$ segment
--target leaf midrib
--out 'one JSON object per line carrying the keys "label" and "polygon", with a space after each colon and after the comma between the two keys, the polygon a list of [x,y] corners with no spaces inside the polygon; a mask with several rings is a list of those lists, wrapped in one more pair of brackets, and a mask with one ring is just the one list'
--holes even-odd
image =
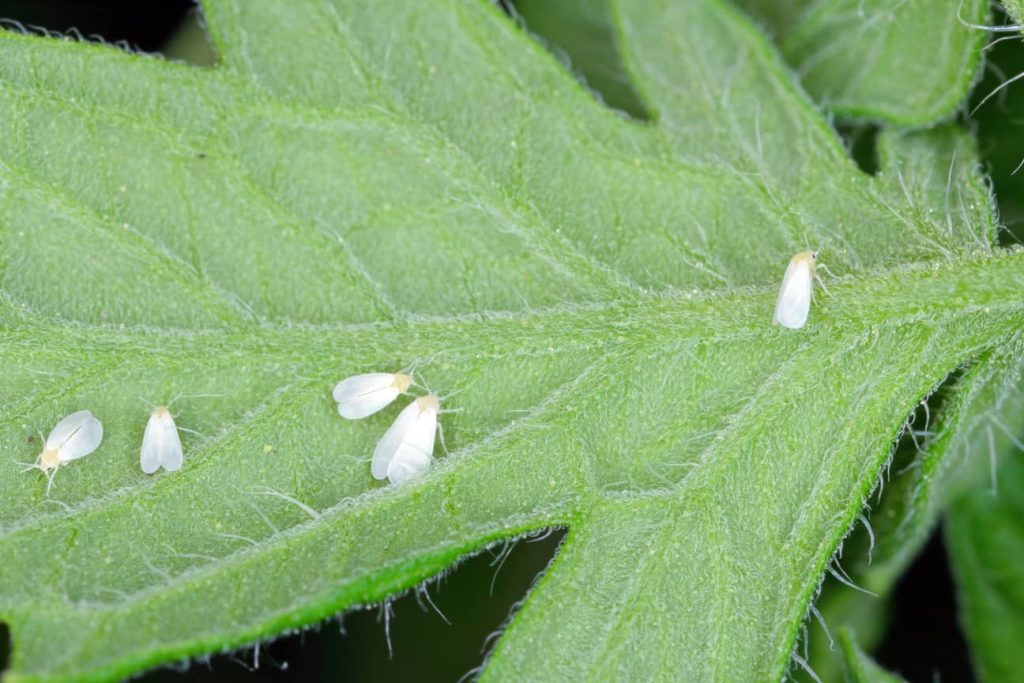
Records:
{"label": "leaf midrib", "polygon": [[[596,348],[607,342],[592,340],[596,331],[599,337],[611,336],[609,326],[619,333],[662,328],[682,338],[708,342],[773,337],[786,332],[770,324],[778,283],[719,290],[671,290],[643,294],[634,300],[574,303],[520,310],[504,310],[448,315],[414,315],[400,321],[324,324],[269,323],[247,327],[215,328],[184,328],[85,322],[44,315],[6,292],[0,297],[0,346],[49,336],[46,350],[134,351],[171,357],[190,352],[189,344],[195,344],[197,355],[218,349],[243,355],[253,347],[262,354],[308,353],[311,348],[335,353],[364,348],[372,341],[375,348],[402,353],[410,337],[416,341],[437,337],[440,329],[446,330],[446,353],[454,348],[457,356],[462,340],[476,354],[481,329],[513,346],[551,338],[552,329],[564,329],[569,319],[576,329],[589,332],[575,348]],[[1024,260],[1024,250],[997,250],[935,261],[921,261],[894,268],[876,268],[828,279],[828,295],[816,288],[808,330],[866,331],[865,323],[896,324],[982,312],[994,307],[1016,308],[1020,303],[1013,295],[1024,283],[1015,262]],[[956,293],[976,292],[970,303],[951,304],[943,285],[956,283],[961,289]],[[872,308],[888,312],[887,317],[872,320],[864,317]],[[915,292],[917,300],[909,301],[905,290]],[[168,348],[167,339],[175,339],[176,347]]]}
{"label": "leaf midrib", "polygon": [[[164,590],[175,587],[185,591],[185,585],[190,581],[224,571],[230,571],[250,557],[258,557],[260,553],[277,548],[279,543],[286,544],[312,530],[314,526],[304,521],[270,537],[255,547],[242,549],[215,562],[182,572],[176,576],[174,583],[160,586]],[[651,322],[662,322],[662,327],[666,327],[666,317],[697,307],[701,301],[673,298],[667,301],[662,297],[651,303],[663,306],[651,305],[652,310],[642,310],[639,316],[643,321],[633,320],[624,324],[626,329],[648,328]],[[540,526],[545,526],[555,523],[569,523],[579,511],[578,507],[574,508],[570,501],[571,493],[564,498],[564,504],[555,509],[544,510],[524,515],[522,528],[531,527],[530,520],[537,514],[549,516]],[[710,302],[718,305],[716,322],[729,322],[728,309],[742,306],[742,298],[746,293],[734,293],[730,296],[706,297],[704,303]],[[955,266],[965,265],[952,263],[939,268],[937,273],[935,268],[925,271],[916,271],[908,270],[903,273],[904,278],[920,278],[937,280],[941,284],[943,275],[947,275],[949,271],[955,272],[961,278],[971,279],[971,274],[958,270],[954,270]],[[953,301],[940,321],[936,321],[929,315],[929,319],[937,326],[941,326],[943,322],[973,314],[987,307],[983,304],[961,305]],[[986,305],[990,312],[995,311],[1018,314],[1024,306],[1016,297],[1010,296],[1006,291],[995,289],[999,303]],[[809,346],[832,330],[844,333],[842,338],[848,338],[851,331],[850,326],[841,323],[825,324],[816,333],[810,329],[803,333],[809,336],[803,347]],[[453,556],[464,552],[476,546],[476,542],[472,544],[442,544],[431,551],[441,557]],[[890,318],[884,325],[895,326],[911,321],[920,321],[921,312],[913,312],[919,307],[907,302],[904,307],[908,313],[904,317]],[[853,282],[846,280],[841,286],[833,287],[835,297],[841,297],[852,288],[871,286],[863,279],[850,278]],[[339,515],[365,498],[359,497],[356,502],[350,501],[328,509],[323,513],[329,517]],[[607,306],[596,311],[601,314],[616,312],[628,321],[630,310],[620,306]],[[770,335],[787,334],[776,328],[771,328],[765,323],[764,331],[743,336],[756,337],[766,337]],[[1012,266],[1014,261],[1013,257],[1000,259],[980,259],[976,266],[985,261],[994,261],[1006,267]],[[275,609],[268,612],[267,619],[287,618],[288,610]],[[365,580],[365,576],[361,575],[345,582],[346,591],[355,590],[354,586]],[[470,329],[489,326],[488,321],[461,321]],[[508,533],[508,530],[492,523],[491,525],[495,538]],[[371,494],[374,498],[371,505],[387,499],[387,493]],[[128,603],[121,601],[104,608],[111,611]],[[516,323],[530,320],[538,316],[516,316]],[[142,600],[148,593],[139,592],[132,595],[133,599]],[[415,563],[411,561],[394,563],[394,569]],[[773,292],[765,288],[757,292],[763,298]],[[893,273],[886,273],[882,278],[883,282],[891,282]],[[564,318],[567,312],[561,311],[547,315]],[[895,291],[892,298],[902,302],[903,298]],[[292,337],[292,331],[281,331],[283,336]],[[301,338],[310,331],[299,331],[298,337]],[[753,306],[754,310],[765,308],[759,303]],[[437,323],[424,325],[428,327],[436,327]],[[449,320],[440,324],[449,325],[453,322]],[[368,509],[364,506],[359,509],[364,512]],[[218,337],[225,337],[228,335],[212,335]],[[693,338],[708,341],[696,336]],[[123,333],[118,334],[123,337]]]}
{"label": "leaf midrib", "polygon": [[[18,534],[29,533],[35,526],[49,522],[55,518],[73,519],[94,512],[104,512],[122,505],[129,505],[134,498],[151,487],[125,487],[114,494],[98,499],[88,499],[69,513],[56,513],[35,517],[29,522],[14,529],[10,529],[4,534],[5,542],[11,542]],[[590,495],[608,501],[621,500],[623,496],[636,500],[640,498],[652,499],[672,497],[685,487],[688,476],[674,486],[665,489],[624,492],[620,493],[592,491]],[[535,411],[525,418],[508,423],[507,429],[497,430],[504,435],[528,424],[531,419],[542,413],[545,406],[550,401],[550,397],[538,406],[539,413]],[[951,309],[941,322],[932,321],[937,327],[949,321],[974,312],[973,307]],[[997,306],[1007,313],[1018,313],[1024,306],[1021,302],[1015,300]],[[386,500],[391,492],[389,489],[379,489],[364,495],[379,500]],[[458,452],[465,454],[477,450],[490,439],[486,438],[473,444],[469,444]],[[214,448],[224,439],[223,433],[210,442],[199,447],[196,451],[204,451],[212,447]],[[336,506],[325,510],[326,515],[346,509],[353,503],[344,501]],[[245,421],[233,423],[227,430],[227,436],[245,425]],[[906,319],[898,318],[889,320],[888,325],[897,326],[904,323]],[[763,396],[765,391],[756,393],[747,404],[747,411],[759,396]],[[800,348],[804,349],[814,343],[816,336],[811,336]],[[597,344],[591,348],[611,345],[612,349],[617,345],[613,342],[606,341]],[[737,416],[730,420],[730,424],[737,425],[742,422],[742,416]],[[320,382],[320,378],[307,380],[304,384],[312,386]],[[212,458],[202,458],[201,463],[213,463]],[[552,391],[552,396],[559,394],[563,386]],[[580,481],[584,489],[589,489],[584,479]],[[294,385],[286,391],[282,390],[277,396],[288,393]],[[266,543],[274,539],[276,535],[260,543]],[[179,486],[184,479],[178,478],[182,481],[171,482]],[[996,306],[988,305],[990,313]],[[765,333],[761,333],[749,336],[765,336]],[[770,334],[778,334],[778,330],[773,330]],[[542,333],[542,338],[547,338],[547,333]],[[565,314],[560,312],[559,317],[564,318]],[[572,487],[565,495],[570,496]],[[619,342],[627,346],[629,342]],[[709,448],[714,450],[714,443]],[[205,468],[201,465],[196,470]],[[363,495],[357,500],[364,500]],[[843,335],[844,340],[849,335]],[[267,549],[274,547],[270,544]],[[703,455],[701,461],[706,459]],[[701,340],[707,342],[707,338]]]}

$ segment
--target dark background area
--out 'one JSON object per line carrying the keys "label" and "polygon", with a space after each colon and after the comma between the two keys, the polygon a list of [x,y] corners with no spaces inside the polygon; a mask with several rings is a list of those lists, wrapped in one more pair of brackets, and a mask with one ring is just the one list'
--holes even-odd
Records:
{"label": "dark background area", "polygon": [[[556,552],[564,533],[559,530],[540,540],[521,541],[506,554],[502,545],[467,560],[428,586],[429,593],[442,618],[421,595],[407,594],[388,603],[389,620],[381,606],[355,610],[303,632],[260,644],[259,648],[218,655],[201,662],[151,672],[138,679],[150,683],[179,683],[225,681],[366,681],[407,680],[454,681],[481,664],[492,636]],[[915,681],[941,680],[946,683],[972,680],[968,652],[957,623],[955,597],[941,536],[937,534],[900,582],[894,594],[891,629],[876,653],[879,663]],[[0,17],[62,33],[74,28],[83,36],[100,36],[109,43],[124,41],[129,47],[207,64],[214,57],[201,31],[193,3],[188,0],[141,3],[136,0],[0,0]],[[964,123],[975,129],[998,198],[1024,197],[1024,173],[1011,173],[1020,160],[1008,155],[999,142],[1006,135],[1020,135],[1024,121],[1009,116],[1008,111],[1024,112],[1024,90],[1022,86],[993,101]],[[998,46],[990,53],[990,64],[976,92],[985,95],[1008,75],[1024,71],[1024,51],[1016,41]],[[1000,207],[1005,222],[1016,231],[1024,227],[1024,206],[1009,199]],[[851,139],[862,167],[871,167],[873,134]],[[0,669],[10,653],[7,630],[0,624]]]}
{"label": "dark background area", "polygon": [[161,50],[196,6],[191,0],[162,0],[158,2],[140,2],[129,0],[90,0],[86,2],[79,0],[1,0],[0,5],[0,18],[14,20],[28,27],[43,27],[49,30],[64,33],[74,29],[85,36],[100,36],[107,42],[123,41],[142,50],[152,52]]}

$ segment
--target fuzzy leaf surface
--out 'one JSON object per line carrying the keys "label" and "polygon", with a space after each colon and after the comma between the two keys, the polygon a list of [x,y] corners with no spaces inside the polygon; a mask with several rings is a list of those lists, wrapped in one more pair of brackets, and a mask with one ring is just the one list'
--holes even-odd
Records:
{"label": "fuzzy leaf surface", "polygon": [[[829,629],[855,629],[859,646],[872,649],[884,635],[891,609],[888,598],[908,565],[914,560],[953,501],[980,488],[987,495],[996,462],[990,454],[1002,455],[1012,446],[1015,435],[1022,430],[1021,389],[1024,376],[1024,338],[1018,333],[1003,347],[981,355],[941,388],[937,407],[917,406],[891,462],[886,468],[879,496],[872,496],[859,526],[844,543],[840,566],[855,584],[871,592],[866,594],[836,580],[827,582],[815,605]],[[835,649],[829,636],[816,621],[809,623],[811,668],[825,680],[837,677],[842,654]]]}
{"label": "fuzzy leaf surface", "polygon": [[971,469],[976,485],[955,501],[946,517],[945,531],[957,589],[961,622],[968,640],[975,670],[982,681],[1011,680],[1018,676],[1024,662],[1016,646],[1024,636],[1024,573],[1021,569],[1024,556],[1024,408],[1024,372],[1019,368],[1009,377],[1017,381],[1001,394],[1000,410],[980,423],[971,453]]}
{"label": "fuzzy leaf surface", "polygon": [[[858,512],[909,409],[954,368],[996,346],[1024,322],[1024,255],[995,249],[990,201],[968,136],[950,127],[888,137],[877,177],[862,175],[763,37],[744,16],[719,0],[617,3],[613,8],[623,60],[655,124],[633,124],[593,100],[564,69],[488,2],[210,1],[204,6],[222,63],[203,70],[87,44],[0,35],[0,184],[3,206],[0,259],[0,465],[0,617],[10,624],[14,647],[8,680],[110,680],[158,663],[250,642],[410,588],[491,541],[558,524],[570,527],[564,550],[498,642],[484,675],[496,680],[620,677],[675,680],[779,679],[788,664],[800,622],[829,557]],[[401,406],[356,423],[338,417],[329,389],[348,374],[415,365],[420,378],[462,411],[442,416],[448,450],[426,476],[405,486],[382,486],[369,476],[368,455]],[[48,498],[41,474],[19,470],[39,452],[38,434],[81,407],[103,420],[106,438],[97,452],[62,469]],[[770,325],[778,279],[793,253],[819,245],[832,273],[804,331],[787,331]],[[138,450],[149,407],[173,398],[187,458],[181,472],[147,477],[138,470]]]}
{"label": "fuzzy leaf surface", "polygon": [[842,117],[879,120],[905,125],[926,125],[951,115],[962,103],[976,79],[986,38],[985,32],[970,28],[967,24],[985,24],[990,9],[987,0],[937,0],[929,3],[880,0],[738,0],[738,4],[759,18],[773,34],[787,60],[795,67],[803,84],[814,97]]}

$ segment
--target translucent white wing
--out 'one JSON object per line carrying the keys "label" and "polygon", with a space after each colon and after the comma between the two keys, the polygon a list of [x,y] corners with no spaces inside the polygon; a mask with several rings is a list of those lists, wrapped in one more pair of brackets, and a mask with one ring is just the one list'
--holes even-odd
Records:
{"label": "translucent white wing", "polygon": [[410,429],[417,421],[420,414],[420,407],[415,401],[404,409],[385,433],[375,448],[371,464],[371,473],[377,479],[383,479],[387,477],[388,468],[395,454],[404,442]]}
{"label": "translucent white wing", "polygon": [[99,445],[103,436],[103,429],[101,423],[87,411],[81,411],[88,413],[88,417],[64,440],[57,450],[58,460],[65,462],[83,457],[94,451]]}
{"label": "translucent white wing", "polygon": [[350,419],[359,419],[374,414],[394,401],[408,385],[404,380],[406,376],[389,373],[368,373],[347,378],[336,385],[332,393],[333,397],[338,403],[338,409],[341,416]]}
{"label": "translucent white wing", "polygon": [[64,418],[55,425],[46,440],[45,447],[48,450],[58,450],[68,439],[71,435],[79,429],[88,420],[93,417],[90,411],[86,410],[82,410],[69,415]]}
{"label": "translucent white wing", "polygon": [[439,407],[437,397],[429,395],[417,399],[412,405],[419,409],[416,418],[408,426],[403,440],[395,452],[386,470],[387,477],[393,483],[397,484],[420,475],[429,468],[433,460],[432,454],[435,440]]}
{"label": "translucent white wing", "polygon": [[427,396],[416,400],[413,405],[420,405],[420,411],[415,422],[409,428],[403,444],[426,454],[428,458],[432,456],[437,428],[438,406],[435,397]]}
{"label": "translucent white wing", "polygon": [[160,451],[160,464],[168,471],[176,471],[181,468],[183,461],[183,452],[179,433],[172,417],[168,414],[166,423],[163,427],[164,435],[161,441],[162,447]]}
{"label": "translucent white wing", "polygon": [[353,376],[343,380],[336,385],[332,393],[335,400],[340,403],[385,388],[394,384],[394,373],[368,373]]}
{"label": "translucent white wing", "polygon": [[160,426],[160,421],[155,411],[150,416],[145,429],[140,454],[140,463],[142,471],[146,474],[152,474],[158,470],[160,466],[160,460],[159,449],[157,442],[161,437],[162,430]]}
{"label": "translucent white wing", "polygon": [[433,459],[430,454],[405,441],[399,448],[391,461],[387,470],[387,477],[393,484],[399,484],[419,476],[429,468]]}
{"label": "translucent white wing", "polygon": [[360,419],[376,413],[394,401],[401,394],[395,386],[388,386],[359,396],[344,400],[339,402],[338,407],[339,414],[346,419]]}
{"label": "translucent white wing", "polygon": [[140,453],[140,464],[144,473],[151,474],[155,472],[162,466],[169,471],[180,469],[183,459],[181,441],[173,417],[165,410],[158,409],[153,412],[148,420]]}
{"label": "translucent white wing", "polygon": [[809,260],[795,257],[787,267],[780,290],[775,311],[774,322],[791,329],[798,329],[803,327],[807,320],[810,304],[813,279]]}

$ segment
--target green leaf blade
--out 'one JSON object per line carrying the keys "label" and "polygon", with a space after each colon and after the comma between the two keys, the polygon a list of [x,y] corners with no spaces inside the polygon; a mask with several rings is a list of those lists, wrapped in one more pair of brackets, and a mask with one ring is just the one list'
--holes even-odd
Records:
{"label": "green leaf blade", "polygon": [[[0,169],[6,213],[0,352],[5,368],[0,438],[7,467],[0,475],[0,615],[10,622],[15,645],[10,678],[28,680],[112,679],[163,661],[249,642],[412,587],[487,543],[553,525],[570,527],[567,548],[501,640],[487,675],[593,673],[610,667],[641,676],[779,678],[812,591],[870,487],[909,408],[964,360],[998,344],[1022,322],[1021,255],[992,251],[985,190],[970,161],[944,163],[962,141],[952,132],[893,147],[886,177],[861,175],[749,23],[719,2],[699,2],[663,20],[638,4],[619,6],[624,52],[647,98],[659,78],[658,126],[637,126],[599,107],[560,67],[486,3],[319,3],[250,5],[225,1],[208,3],[223,66],[191,71],[101,49],[4,36],[0,48],[15,56],[9,74],[0,69],[5,130]],[[415,362],[420,378],[463,411],[442,416],[449,449],[423,479],[406,486],[382,486],[370,478],[367,457],[399,407],[356,423],[340,420],[329,397],[333,382],[356,372],[405,368]],[[778,279],[792,253],[830,240],[831,295],[817,296],[807,329],[791,333],[770,324]],[[35,434],[82,406],[103,419],[107,437],[98,453],[60,469],[50,501],[42,477],[15,467],[39,453]],[[183,471],[148,478],[138,471],[138,449],[148,410],[138,399],[163,402],[175,395],[187,453]],[[722,50],[695,54],[685,66],[714,86],[691,98],[666,65],[679,44],[661,40],[664,33],[695,45],[716,34],[745,42],[745,62]],[[721,135],[722,81],[754,84],[764,119],[746,107],[731,120],[747,137]],[[554,643],[571,634],[593,634],[568,661]],[[65,57],[80,70],[78,90],[66,92]],[[59,283],[47,277],[68,262],[75,268]],[[692,597],[709,585],[708,603]]]}
{"label": "green leaf blade", "polygon": [[861,649],[852,631],[845,629],[839,633],[839,641],[842,652],[845,667],[844,671],[847,683],[901,683],[904,679],[885,670]]}
{"label": "green leaf blade", "polygon": [[973,665],[981,681],[1010,680],[1020,672],[1021,659],[1016,645],[1024,633],[1024,623],[1020,616],[1024,598],[1024,583],[1021,579],[1019,559],[1024,547],[1024,528],[1021,524],[1021,512],[1024,507],[1024,468],[1022,464],[1020,435],[1024,433],[1022,368],[1018,365],[1007,377],[999,397],[999,410],[990,416],[977,416],[973,442],[967,456],[974,484],[952,504],[945,521],[945,536],[949,549],[958,596],[960,619],[969,643]]}
{"label": "green leaf blade", "polygon": [[[950,117],[961,104],[978,77],[985,34],[967,24],[985,24],[990,10],[984,0],[945,0],[933,3],[897,3],[851,0],[827,3],[792,0],[783,1],[741,0],[740,5],[765,22],[780,46],[781,51],[797,71],[804,86],[821,104],[845,118],[879,120],[905,126],[925,126]],[[881,66],[885,64],[900,65],[889,70]]]}
{"label": "green leaf blade", "polygon": [[[915,434],[903,436],[903,447],[895,451],[879,502],[870,502],[869,527],[857,529],[856,534],[844,541],[842,567],[855,584],[872,592],[871,596],[837,583],[829,584],[815,603],[828,627],[856,631],[860,647],[873,648],[885,634],[888,623],[889,600],[898,580],[920,551],[942,517],[959,497],[977,487],[988,490],[990,438],[997,437],[996,445],[1009,442],[1000,424],[1015,430],[1022,362],[1019,335],[1015,335],[1003,346],[972,360],[938,390],[943,396],[917,408],[906,428]],[[843,662],[830,637],[812,626],[809,664],[823,680],[836,677]]]}

